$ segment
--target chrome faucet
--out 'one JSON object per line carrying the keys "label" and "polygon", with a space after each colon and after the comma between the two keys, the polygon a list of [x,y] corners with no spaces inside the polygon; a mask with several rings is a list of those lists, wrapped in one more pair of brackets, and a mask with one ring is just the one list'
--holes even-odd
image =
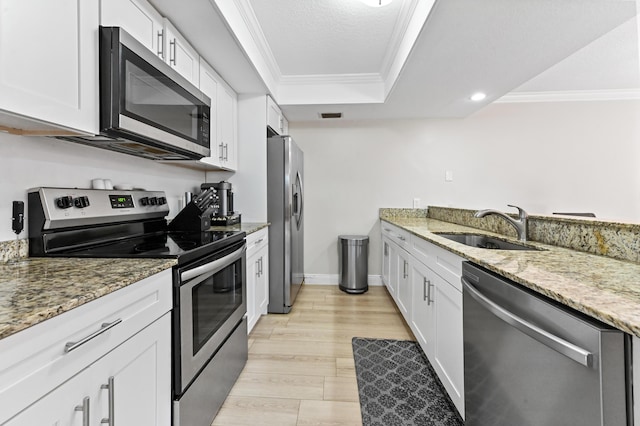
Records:
{"label": "chrome faucet", "polygon": [[482,210],[477,211],[474,215],[474,217],[479,218],[489,215],[493,214],[501,217],[504,219],[516,229],[517,235],[519,240],[525,242],[527,237],[528,225],[528,216],[527,212],[523,209],[517,206],[513,205],[508,205],[509,207],[513,207],[518,209],[519,213],[519,218],[515,219],[508,215],[504,213],[497,210],[490,209]]}

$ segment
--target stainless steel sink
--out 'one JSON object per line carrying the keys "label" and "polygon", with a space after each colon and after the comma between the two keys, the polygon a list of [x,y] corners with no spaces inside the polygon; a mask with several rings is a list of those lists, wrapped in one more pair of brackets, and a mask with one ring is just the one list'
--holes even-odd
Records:
{"label": "stainless steel sink", "polygon": [[477,247],[486,249],[505,250],[541,250],[537,248],[517,243],[508,242],[494,237],[478,234],[462,234],[440,233],[435,233],[435,234],[453,241],[473,247]]}

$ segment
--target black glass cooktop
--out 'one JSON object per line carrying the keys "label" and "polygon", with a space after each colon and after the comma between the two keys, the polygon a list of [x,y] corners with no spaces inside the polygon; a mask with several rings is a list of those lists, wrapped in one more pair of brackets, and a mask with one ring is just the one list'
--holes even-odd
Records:
{"label": "black glass cooktop", "polygon": [[79,257],[124,258],[178,258],[180,263],[207,255],[243,239],[246,233],[238,231],[206,231],[204,232],[161,232],[123,239],[81,248],[70,249],[56,252],[56,256]]}

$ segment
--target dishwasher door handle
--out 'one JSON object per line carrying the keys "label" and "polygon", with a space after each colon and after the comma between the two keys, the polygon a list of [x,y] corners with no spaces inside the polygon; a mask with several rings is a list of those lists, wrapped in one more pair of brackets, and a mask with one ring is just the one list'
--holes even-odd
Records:
{"label": "dishwasher door handle", "polygon": [[588,351],[565,340],[546,331],[524,319],[508,311],[489,299],[481,293],[466,279],[462,277],[461,281],[470,296],[491,313],[503,321],[548,347],[588,368],[592,367],[593,361],[593,354]]}

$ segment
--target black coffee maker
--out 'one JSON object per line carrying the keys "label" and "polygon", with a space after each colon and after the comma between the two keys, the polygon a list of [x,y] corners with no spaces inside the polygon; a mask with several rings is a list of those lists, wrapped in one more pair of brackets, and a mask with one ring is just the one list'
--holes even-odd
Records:
{"label": "black coffee maker", "polygon": [[231,183],[225,181],[221,181],[216,183],[205,183],[201,184],[201,190],[205,191],[212,188],[216,191],[219,202],[219,207],[215,213],[211,217],[211,226],[222,225],[231,225],[240,223],[241,215],[234,211],[234,196]]}

